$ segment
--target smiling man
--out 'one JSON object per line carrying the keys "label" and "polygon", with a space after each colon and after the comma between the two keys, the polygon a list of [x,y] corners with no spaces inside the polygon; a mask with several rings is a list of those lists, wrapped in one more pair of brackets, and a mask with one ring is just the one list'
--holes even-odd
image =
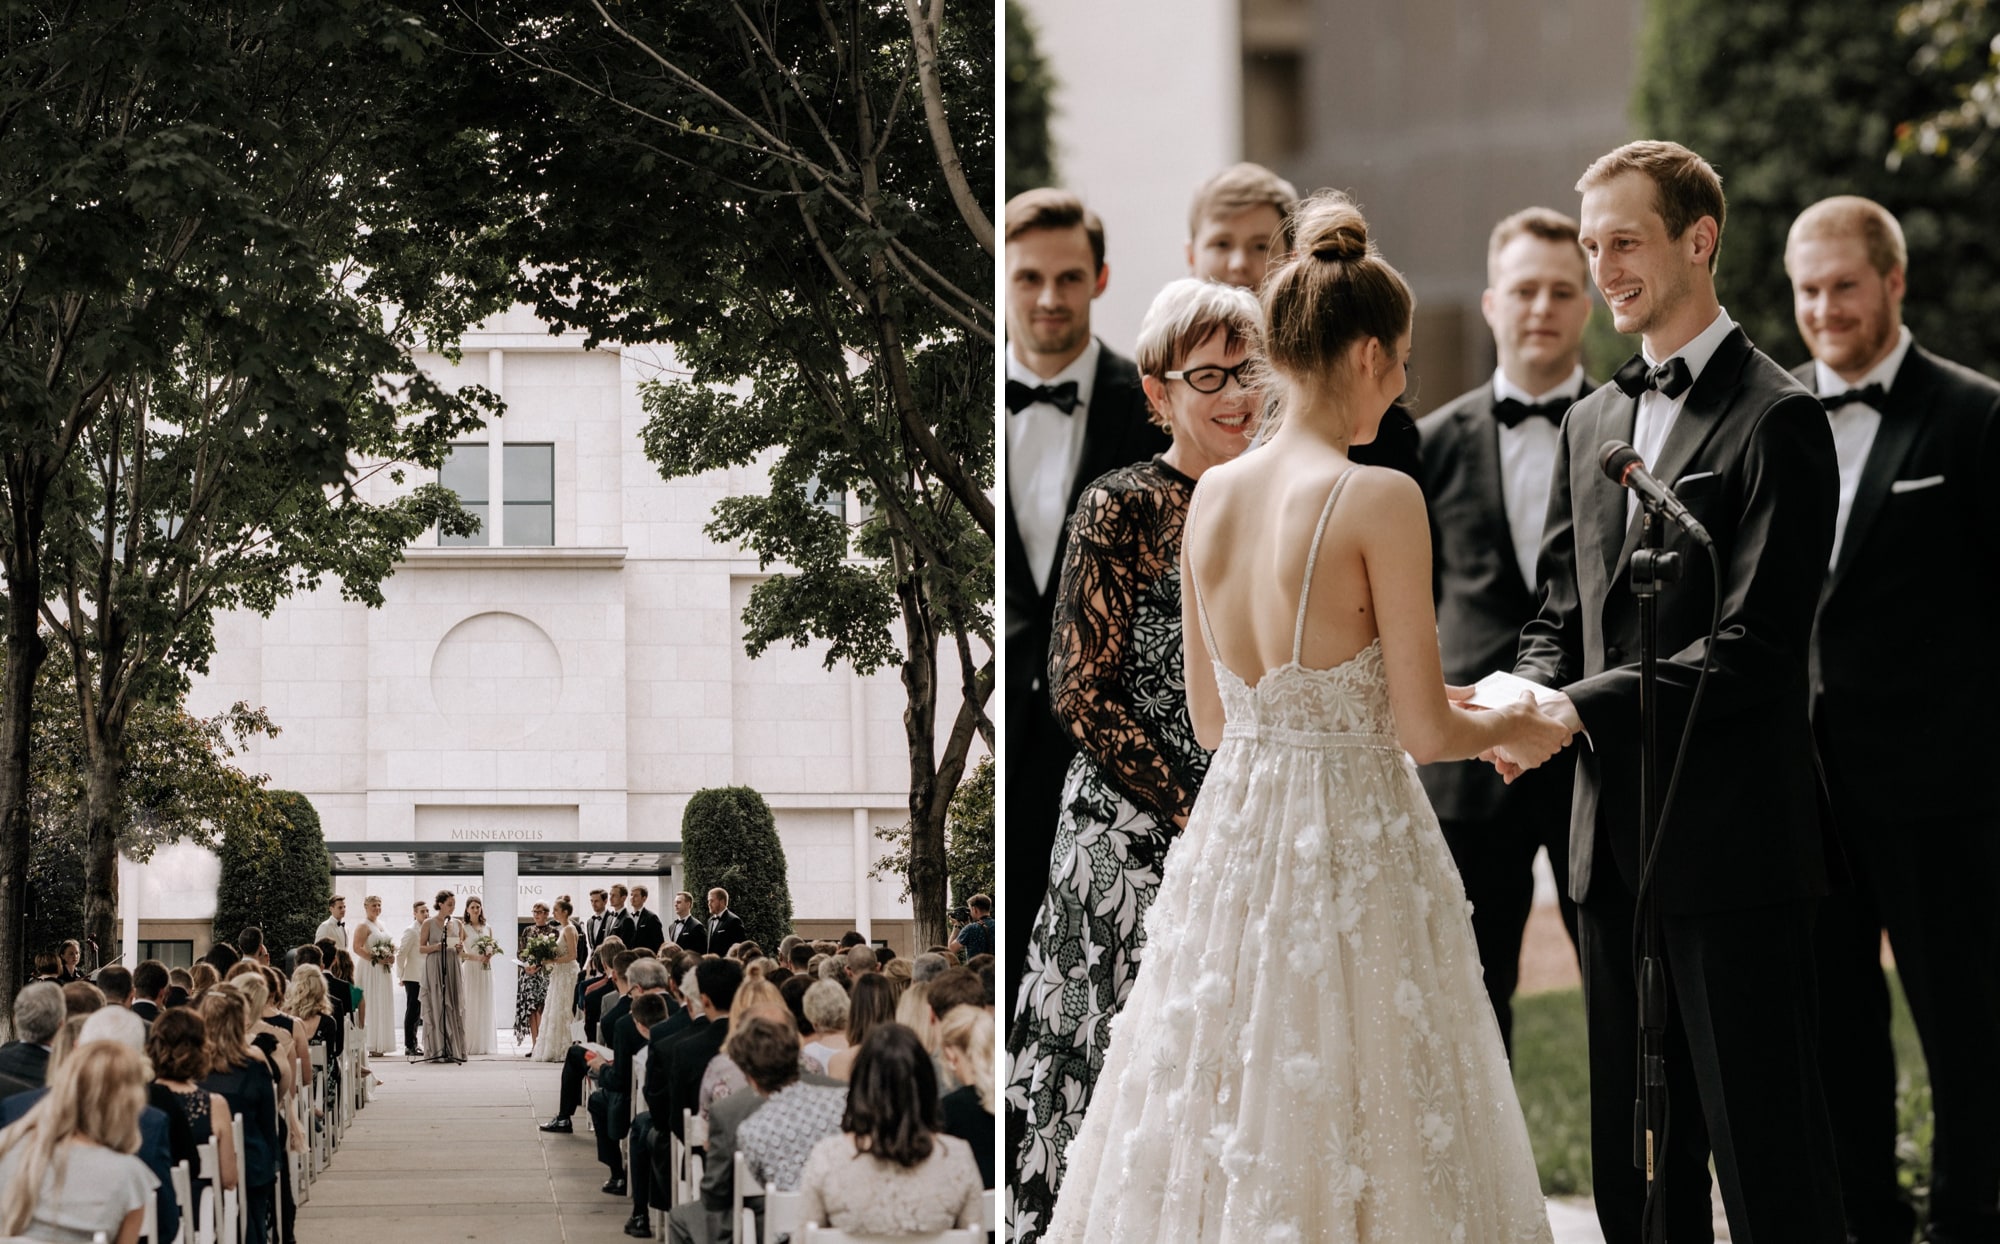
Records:
{"label": "smiling man", "polygon": [[[1599,450],[1607,441],[1629,441],[1711,533],[1721,582],[1711,582],[1708,555],[1677,528],[1664,541],[1682,556],[1683,576],[1659,598],[1659,732],[1670,768],[1705,655],[1714,663],[1653,872],[1667,979],[1666,1082],[1672,1108],[1659,1167],[1668,1239],[1710,1239],[1709,1159],[1712,1153],[1733,1237],[1838,1244],[1844,1239],[1832,1137],[1817,1074],[1811,925],[1816,901],[1828,891],[1828,844],[1808,712],[1810,635],[1831,546],[1839,479],[1826,414],[1803,386],[1754,347],[1718,304],[1712,279],[1726,212],[1720,179],[1702,157],[1674,143],[1646,141],[1621,147],[1594,162],[1581,178],[1580,242],[1619,331],[1641,335],[1644,353],[1571,409],[1562,425],[1540,566],[1541,609],[1523,631],[1515,673],[1561,691],[1556,713],[1585,734],[1571,819],[1570,891],[1577,903],[1589,1038],[1595,1201],[1607,1240],[1639,1239],[1646,1175],[1634,1166],[1638,994],[1632,953],[1640,859],[1638,606],[1628,585],[1639,534],[1636,499],[1600,471]],[[1719,641],[1707,639],[1719,591]]]}
{"label": "smiling man", "polygon": [[[1965,676],[1987,663],[1986,593],[2000,572],[1990,535],[1997,527],[1993,474],[2000,469],[2000,384],[1917,347],[1902,320],[1907,253],[1899,223],[1881,204],[1843,195],[1812,205],[1793,223],[1785,250],[1798,328],[1814,359],[1794,371],[1828,409],[1839,466],[1840,497],[1831,568],[1816,626],[1813,715],[1840,839],[1854,874],[1854,887],[1827,900],[1814,927],[1820,985],[1820,1069],[1835,1136],[1849,1234],[1862,1244],[1909,1240],[1916,1218],[1897,1180],[1897,1075],[1880,947],[1885,928],[1926,1055],[1935,1103],[1930,1231],[1936,1240],[2000,1240],[2000,1081],[1990,1067],[2000,1031],[2000,792],[1988,775],[1996,740],[1981,680]],[[1922,619],[1923,643],[1911,643],[1911,619]]]}
{"label": "smiling man", "polygon": [[[1591,307],[1589,270],[1574,220],[1549,208],[1529,208],[1498,222],[1490,237],[1482,310],[1494,337],[1499,363],[1491,380],[1421,420],[1422,488],[1432,524],[1439,638],[1447,683],[1466,684],[1513,662],[1520,630],[1538,611],[1536,557],[1542,542],[1562,417],[1591,388],[1581,362],[1581,342]],[[1535,856],[1544,846],[1559,873],[1567,869],[1574,752],[1567,751],[1509,785],[1478,760],[1424,766],[1420,772],[1465,887],[1488,990],[1503,1037],[1511,1051],[1511,1001],[1518,979],[1522,936],[1533,902]],[[1559,885],[1564,926],[1576,938],[1575,908]]]}
{"label": "smiling man", "polygon": [[1010,864],[1003,925],[1015,930],[1007,964],[1011,986],[1021,977],[1025,938],[1046,891],[1043,867],[1053,846],[1058,801],[1073,747],[1051,714],[1047,675],[1054,601],[1066,525],[1084,486],[1101,475],[1167,449],[1168,437],[1150,424],[1136,366],[1091,336],[1091,307],[1108,283],[1103,226],[1075,195],[1056,189],[1037,189],[1015,197],[1005,207],[1007,370],[1006,490],[1007,812]]}

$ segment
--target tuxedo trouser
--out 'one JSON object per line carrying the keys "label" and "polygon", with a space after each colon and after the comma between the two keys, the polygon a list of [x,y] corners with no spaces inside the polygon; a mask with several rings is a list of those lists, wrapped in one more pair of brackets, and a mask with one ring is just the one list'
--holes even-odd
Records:
{"label": "tuxedo trouser", "polygon": [[625,1108],[625,1096],[596,1088],[589,1096],[588,1107],[595,1131],[598,1160],[604,1163],[617,1177],[624,1169],[624,1162],[618,1146],[623,1134],[614,1130],[614,1121],[622,1125],[622,1112]]}
{"label": "tuxedo trouser", "polygon": [[583,1046],[572,1044],[566,1053],[560,1079],[560,1089],[558,1117],[569,1120],[582,1102],[582,1088],[587,1076],[587,1058]]}
{"label": "tuxedo trouser", "polygon": [[406,998],[406,1007],[404,1025],[404,1040],[406,1053],[420,1048],[419,1036],[421,1023],[420,983],[404,981],[402,985]]}
{"label": "tuxedo trouser", "polygon": [[[653,1152],[655,1135],[650,1111],[643,1111],[634,1118],[629,1136],[628,1155],[628,1177],[635,1216],[646,1213],[654,1204],[653,1191]],[[657,1208],[669,1208],[666,1197],[661,1196]]]}
{"label": "tuxedo trouser", "polygon": [[1574,948],[1578,937],[1576,907],[1566,894],[1570,807],[1566,790],[1559,804],[1553,798],[1540,805],[1515,806],[1490,819],[1442,821],[1443,834],[1472,907],[1471,921],[1488,991],[1504,1043],[1511,1059],[1512,1015],[1511,1000],[1518,986],[1524,930],[1533,906],[1534,888],[1533,862],[1538,851],[1546,847],[1558,880],[1558,900],[1562,922]]}
{"label": "tuxedo trouser", "polygon": [[1931,818],[1888,821],[1840,816],[1838,823],[1854,876],[1854,888],[1828,901],[1814,932],[1823,994],[1819,1059],[1836,1141],[1849,1227],[1859,1244],[1907,1243],[1915,1221],[1897,1179],[1897,1069],[1890,1028],[1891,1005],[1881,960],[1881,937],[1885,929],[1920,1039],[1931,1082],[1934,1124],[1928,1237],[1938,1242],[2000,1241],[2000,1068],[2000,844],[1993,818]]}
{"label": "tuxedo trouser", "polygon": [[[1708,1161],[1712,1153],[1734,1244],[1844,1244],[1835,1155],[1815,1058],[1816,1005],[1811,936],[1812,902],[1803,900],[1739,911],[1662,917],[1662,947],[1669,985],[1665,1053],[1668,1102],[1664,1154],[1656,1168],[1662,1181],[1667,1237],[1674,1244],[1713,1241]],[[1634,1164],[1634,1105],[1638,1095],[1638,1000],[1632,938],[1635,916],[1632,898],[1614,877],[1603,877],[1580,907],[1581,954],[1588,1021],[1594,1194],[1600,1223],[1609,1244],[1636,1244],[1640,1237],[1646,1177]]]}
{"label": "tuxedo trouser", "polygon": [[1044,898],[1062,790],[1074,749],[1053,716],[1045,690],[1022,698],[1026,705],[1008,715],[1009,762],[1006,789],[1006,823],[1009,861],[1002,903],[1006,926],[1022,933],[1008,949],[1005,965],[1011,1015],[1026,965],[1026,931],[1033,928]]}

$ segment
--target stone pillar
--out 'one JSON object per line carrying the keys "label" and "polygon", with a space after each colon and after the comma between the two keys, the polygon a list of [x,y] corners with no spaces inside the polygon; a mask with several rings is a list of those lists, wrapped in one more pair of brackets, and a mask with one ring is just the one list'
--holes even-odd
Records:
{"label": "stone pillar", "polygon": [[[489,450],[488,512],[487,525],[489,547],[500,547],[505,543],[504,482],[505,431],[503,419],[492,419],[486,424]],[[497,396],[504,395],[504,350],[494,349],[488,351],[488,379],[486,387]]]}
{"label": "stone pillar", "polygon": [[872,840],[869,809],[856,807],[853,811],[853,898],[855,909],[854,928],[866,938],[872,939],[871,912],[871,882],[868,874],[872,859]]}
{"label": "stone pillar", "polygon": [[482,896],[488,911],[488,921],[507,958],[496,958],[492,965],[492,989],[493,1013],[485,1016],[467,1016],[468,1024],[484,1023],[489,1033],[499,1029],[498,1016],[506,1015],[511,1029],[517,985],[517,969],[511,958],[519,948],[514,943],[520,899],[519,894],[518,853],[510,850],[487,850],[483,856]]}
{"label": "stone pillar", "polygon": [[140,911],[139,882],[139,869],[135,863],[121,853],[117,858],[118,908],[122,928],[121,947],[123,957],[118,961],[128,969],[133,968],[139,960],[138,952]]}

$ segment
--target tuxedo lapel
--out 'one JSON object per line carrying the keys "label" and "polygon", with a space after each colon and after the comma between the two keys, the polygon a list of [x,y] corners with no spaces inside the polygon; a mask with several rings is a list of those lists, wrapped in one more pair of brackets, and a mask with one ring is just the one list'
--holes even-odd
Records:
{"label": "tuxedo lapel", "polygon": [[[1606,390],[1605,404],[1601,408],[1595,432],[1579,427],[1584,443],[1571,445],[1573,462],[1579,459],[1591,484],[1582,501],[1590,516],[1591,527],[1596,533],[1607,581],[1613,581],[1627,531],[1627,491],[1595,467],[1601,445],[1610,439],[1630,443],[1636,418],[1637,401],[1614,388]],[[1572,473],[1579,468],[1573,464]]]}
{"label": "tuxedo lapel", "polygon": [[[1674,421],[1655,463],[1648,466],[1654,478],[1671,489],[1716,429],[1738,390],[1738,378],[1751,350],[1747,337],[1740,328],[1733,329],[1723,340],[1696,381]],[[1613,570],[1614,582],[1638,546],[1643,525],[1644,505],[1635,510],[1625,532]]]}
{"label": "tuxedo lapel", "polygon": [[1862,471],[1841,540],[1840,551],[1823,596],[1830,600],[1848,567],[1852,565],[1918,435],[1933,398],[1939,374],[1920,350],[1912,345],[1898,371],[1895,385],[1886,397],[1877,431]]}

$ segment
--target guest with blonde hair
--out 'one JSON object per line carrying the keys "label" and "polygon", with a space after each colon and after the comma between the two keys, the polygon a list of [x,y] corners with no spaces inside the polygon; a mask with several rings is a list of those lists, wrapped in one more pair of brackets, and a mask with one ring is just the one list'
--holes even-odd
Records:
{"label": "guest with blonde hair", "polygon": [[149,1068],[144,1055],[117,1041],[96,1041],[83,1044],[51,1074],[48,1092],[18,1123],[0,1131],[0,1231],[12,1236],[53,1240],[111,1238],[122,1244],[136,1244],[144,1219],[144,1206],[159,1182],[135,1154],[141,1144],[140,1117],[145,1107]]}
{"label": "guest with blonde hair", "polygon": [[943,1095],[941,1104],[944,1133],[966,1140],[979,1168],[984,1189],[995,1187],[993,1138],[997,1103],[994,1080],[994,1021],[992,1015],[978,1006],[959,1006],[949,1010],[938,1026],[941,1057],[961,1086]]}
{"label": "guest with blonde hair", "polygon": [[850,998],[847,1032],[849,1048],[835,1052],[827,1068],[827,1074],[837,1080],[848,1080],[858,1047],[875,1028],[896,1022],[896,1001],[894,988],[883,975],[876,973],[863,976],[855,982]]}

